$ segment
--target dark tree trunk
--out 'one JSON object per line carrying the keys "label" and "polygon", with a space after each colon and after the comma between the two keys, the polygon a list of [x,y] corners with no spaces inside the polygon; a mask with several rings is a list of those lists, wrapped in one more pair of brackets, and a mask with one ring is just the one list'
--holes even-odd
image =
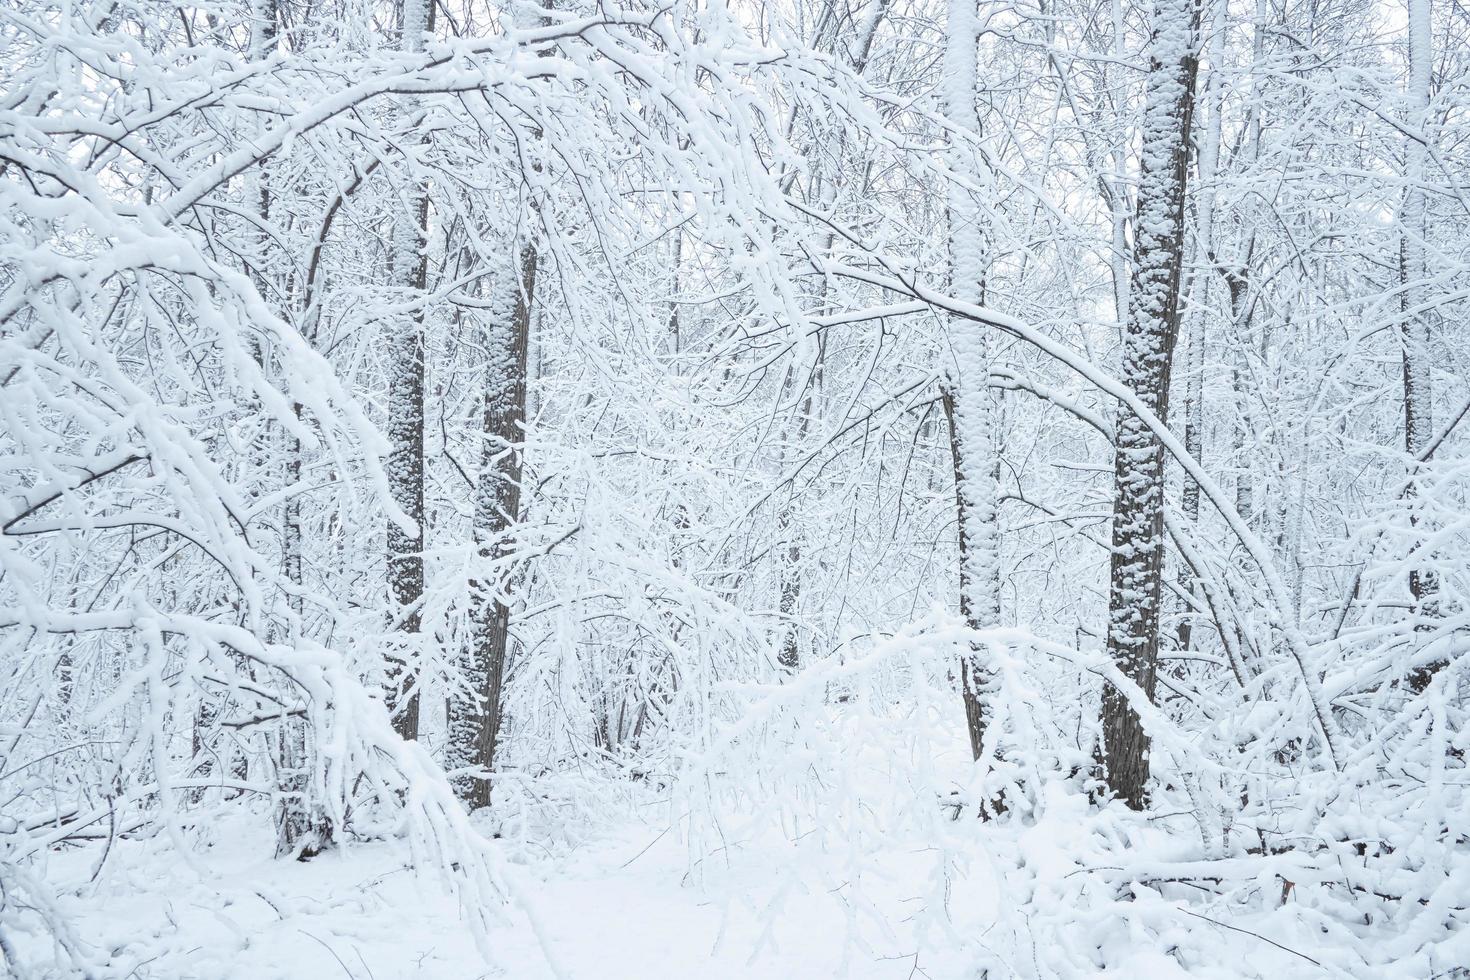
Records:
{"label": "dark tree trunk", "polygon": [[[1123,374],[1137,396],[1159,420],[1166,420],[1172,360],[1178,333],[1188,153],[1195,77],[1198,12],[1191,0],[1155,0],[1152,12],[1152,54],[1147,85],[1129,308],[1123,347]],[[1157,436],[1127,406],[1119,406],[1115,440],[1115,487],[1111,555],[1108,650],[1117,667],[1152,699],[1157,670],[1163,551],[1163,452]],[[1139,717],[1123,695],[1109,684],[1103,691],[1104,762],[1109,788],[1132,808],[1144,806],[1149,770],[1150,742]]]}
{"label": "dark tree trunk", "polygon": [[[523,245],[517,259],[492,286],[499,296],[486,325],[484,339],[487,359],[483,405],[483,449],[476,491],[473,538],[478,560],[485,566],[504,558],[512,548],[507,539],[520,511],[530,323],[538,260],[533,246]],[[470,648],[467,653],[466,673],[478,689],[476,702],[457,699],[451,703],[451,754],[457,767],[472,767],[480,773],[459,778],[456,789],[472,810],[490,805],[492,787],[489,777],[495,763],[503,710],[501,694],[509,642],[508,571],[499,567],[493,574],[475,578],[470,584]]]}
{"label": "dark tree trunk", "polygon": [[[424,587],[423,547],[426,537],[424,497],[424,450],[425,314],[419,306],[409,315],[399,320],[390,353],[388,422],[387,429],[390,445],[387,474],[392,500],[414,525],[412,532],[390,517],[387,523],[387,571],[395,625],[400,641],[397,659],[390,665],[386,699],[397,731],[406,740],[418,739],[420,700],[417,689],[416,658],[421,622],[420,604]],[[394,279],[411,296],[423,298],[427,285],[428,261],[425,238],[429,207],[427,188],[417,187],[407,212],[395,222],[393,247]],[[434,7],[426,0],[403,0],[401,48],[409,52],[422,51],[424,34],[433,28]]]}

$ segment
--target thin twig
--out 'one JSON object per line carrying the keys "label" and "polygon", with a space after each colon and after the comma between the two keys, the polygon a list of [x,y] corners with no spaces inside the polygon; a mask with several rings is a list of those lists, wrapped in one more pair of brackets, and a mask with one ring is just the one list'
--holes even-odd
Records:
{"label": "thin twig", "polygon": [[1184,913],[1199,918],[1212,924],[1238,932],[1258,939],[1286,952],[1290,953],[1310,962],[1321,969],[1323,964],[1307,955],[1261,935],[1239,927],[1215,920],[1209,917],[1183,908]]}

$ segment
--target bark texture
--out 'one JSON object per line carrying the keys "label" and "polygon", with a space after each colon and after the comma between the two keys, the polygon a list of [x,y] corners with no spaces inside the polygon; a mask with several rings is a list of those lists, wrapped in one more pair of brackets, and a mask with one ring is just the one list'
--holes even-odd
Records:
{"label": "bark texture", "polygon": [[[1424,310],[1427,272],[1425,241],[1429,228],[1425,182],[1427,150],[1424,142],[1410,136],[1405,150],[1406,186],[1401,218],[1400,254],[1405,448],[1413,466],[1422,462],[1434,434],[1429,314]],[[1410,65],[1407,96],[1410,127],[1427,136],[1432,57],[1431,0],[1408,0],[1408,26]],[[1429,630],[1438,614],[1439,583],[1433,568],[1416,567],[1410,571],[1409,582],[1420,632]],[[1444,662],[1438,662],[1410,671],[1409,681],[1412,692],[1422,693]],[[1416,484],[1410,481],[1406,492],[1410,497],[1417,493]],[[1417,517],[1410,518],[1417,527]]]}
{"label": "bark texture", "polygon": [[455,766],[474,768],[479,775],[460,777],[456,789],[472,810],[489,805],[503,711],[502,689],[510,638],[509,573],[503,566],[512,546],[508,538],[520,511],[531,313],[537,269],[537,252],[526,244],[490,286],[496,298],[484,328],[485,359],[482,454],[476,488],[473,541],[481,572],[470,583],[470,643],[464,671],[477,688],[475,700],[455,699],[450,708],[451,743]]}
{"label": "bark texture", "polygon": [[[1189,139],[1196,69],[1197,9],[1190,0],[1155,0],[1152,9],[1152,50],[1147,81],[1128,317],[1123,342],[1123,376],[1150,412],[1166,421],[1173,355],[1178,334]],[[1115,479],[1110,576],[1108,650],[1117,667],[1152,699],[1157,672],[1163,556],[1163,451],[1157,436],[1127,406],[1120,406],[1115,431]],[[1143,807],[1149,773],[1149,739],[1136,712],[1121,693],[1108,684],[1103,693],[1104,761],[1107,786],[1131,807]]]}
{"label": "bark texture", "polygon": [[[944,405],[950,424],[950,449],[954,462],[954,482],[960,551],[960,614],[972,629],[988,629],[1000,621],[1000,530],[998,526],[995,451],[995,408],[989,383],[992,341],[983,325],[956,318],[950,322],[950,346],[954,354],[954,381],[944,391]],[[965,136],[952,137],[948,167],[970,187],[951,180],[947,203],[950,220],[950,292],[961,301],[985,304],[985,277],[990,263],[985,218],[974,194],[989,185],[988,174]],[[975,0],[950,0],[944,55],[945,116],[971,139],[979,136],[981,122],[974,103],[979,86],[978,46],[980,26]],[[991,675],[975,649],[959,668],[972,754],[979,758],[984,736]]]}
{"label": "bark texture", "polygon": [[[997,505],[995,409],[988,381],[991,357],[989,333],[982,325],[955,317],[949,325],[955,376],[944,392],[954,468],[960,566],[960,609],[967,624],[976,629],[995,627],[999,618],[999,542]],[[942,79],[945,110],[950,122],[973,139],[981,130],[975,102],[978,88],[977,44],[980,27],[974,0],[950,0]],[[952,179],[948,193],[950,291],[957,299],[979,305],[985,301],[985,279],[990,259],[984,217],[973,190]],[[960,667],[968,733],[974,757],[980,758],[986,725],[986,706],[992,683],[990,673],[974,649]],[[953,136],[948,165],[955,176],[980,189],[990,185],[983,165],[964,136]]]}
{"label": "bark texture", "polygon": [[[389,395],[387,433],[391,445],[386,474],[393,501],[414,526],[409,529],[390,517],[387,524],[387,572],[394,620],[399,638],[398,657],[389,669],[387,698],[397,731],[404,739],[418,739],[420,710],[415,665],[421,622],[420,603],[424,587],[423,547],[426,531],[424,524],[424,451],[425,315],[421,306],[398,319],[389,354]],[[392,255],[394,281],[410,296],[422,297],[427,286],[428,261],[425,240],[429,201],[426,187],[416,187],[406,212],[395,222]],[[422,51],[425,33],[432,29],[433,8],[426,0],[403,0],[401,48],[410,53]],[[412,115],[411,99],[405,116]]]}

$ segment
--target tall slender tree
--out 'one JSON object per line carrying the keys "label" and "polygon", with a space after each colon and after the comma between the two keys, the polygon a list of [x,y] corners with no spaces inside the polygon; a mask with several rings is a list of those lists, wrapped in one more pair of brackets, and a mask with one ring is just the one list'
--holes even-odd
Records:
{"label": "tall slender tree", "polygon": [[475,490],[472,543],[481,571],[470,583],[470,636],[464,672],[476,689],[474,700],[458,698],[451,700],[451,754],[458,766],[472,768],[478,772],[459,778],[457,790],[472,809],[489,806],[492,786],[489,775],[495,763],[503,714],[502,690],[510,641],[510,573],[503,562],[514,546],[508,535],[520,516],[525,433],[528,354],[538,260],[536,249],[526,236],[517,247],[507,242],[507,256],[514,256],[495,272],[491,287],[495,297],[485,321],[482,340],[485,352],[482,402],[481,455]]}
{"label": "tall slender tree", "polygon": [[[1167,420],[1172,361],[1178,335],[1184,243],[1184,211],[1197,62],[1198,9],[1193,0],[1154,0],[1151,15],[1150,63],[1147,76],[1128,316],[1123,341],[1123,376],[1143,404],[1160,420]],[[1110,570],[1108,652],[1119,669],[1152,699],[1157,672],[1163,554],[1163,451],[1157,434],[1126,406],[1120,406],[1115,423],[1114,495]],[[1149,770],[1150,741],[1138,715],[1121,692],[1108,685],[1103,694],[1105,774],[1110,789],[1134,809],[1144,806]]]}
{"label": "tall slender tree", "polygon": [[[953,374],[942,395],[948,418],[958,520],[961,613],[967,624],[977,630],[996,626],[1000,615],[1000,596],[996,414],[989,382],[991,343],[988,327],[960,318],[950,318],[949,337],[954,360]],[[950,291],[959,300],[981,306],[985,300],[985,281],[990,261],[984,213],[974,195],[989,182],[972,143],[981,133],[977,108],[979,20],[975,0],[949,0],[943,62],[942,88],[945,113],[954,128],[947,160],[952,176],[947,195]],[[970,743],[975,759],[981,756],[986,727],[986,705],[989,671],[976,650],[961,664],[961,682]]]}
{"label": "tall slender tree", "polygon": [[[1408,33],[1409,65],[1406,105],[1410,133],[1405,140],[1405,186],[1400,219],[1400,296],[1405,448],[1411,467],[1418,469],[1434,436],[1433,380],[1431,367],[1429,310],[1425,309],[1427,276],[1426,239],[1430,229],[1427,210],[1426,170],[1432,59],[1431,0],[1408,0]],[[1429,620],[1436,614],[1438,585],[1434,570],[1416,566],[1409,572],[1409,583],[1421,631],[1430,627]],[[1439,667],[1438,663],[1412,671],[1409,684],[1415,692],[1422,692]],[[1414,479],[1409,480],[1407,494],[1417,494]],[[1410,518],[1417,525],[1417,515]]]}
{"label": "tall slender tree", "polygon": [[[419,607],[424,589],[423,549],[426,538],[424,495],[424,442],[425,312],[421,304],[427,287],[428,261],[425,238],[429,211],[428,189],[415,181],[410,200],[394,220],[391,258],[393,279],[411,301],[411,312],[395,314],[389,357],[388,381],[389,387],[387,432],[391,446],[387,469],[391,497],[407,522],[390,515],[387,524],[387,569],[394,629],[400,641],[388,678],[388,699],[398,732],[406,739],[418,738],[420,703],[416,665],[422,614]],[[426,33],[433,29],[434,9],[428,0],[402,0],[400,48],[409,54],[423,51]],[[410,97],[399,117],[403,120],[412,120],[414,103]]]}
{"label": "tall slender tree", "polygon": [[[1204,107],[1208,113],[1199,142],[1197,173],[1203,187],[1197,198],[1193,250],[1194,270],[1187,278],[1191,309],[1185,314],[1188,327],[1184,419],[1184,441],[1186,452],[1196,460],[1203,460],[1205,350],[1208,298],[1215,278],[1206,271],[1212,255],[1216,204],[1215,183],[1223,128],[1224,88],[1223,69],[1227,4],[1222,0],[1214,3],[1209,42],[1209,76]],[[1199,523],[1200,493],[1197,482],[1186,479],[1182,493],[1182,516],[1192,530]],[[1189,651],[1193,642],[1193,612],[1186,608],[1180,618],[1176,636],[1177,647],[1183,652]],[[1194,590],[1193,576],[1186,572],[1181,577],[1184,587]]]}

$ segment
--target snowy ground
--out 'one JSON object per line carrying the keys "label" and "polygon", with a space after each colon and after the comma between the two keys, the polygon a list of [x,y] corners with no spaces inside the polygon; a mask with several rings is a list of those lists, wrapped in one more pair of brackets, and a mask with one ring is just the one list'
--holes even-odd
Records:
{"label": "snowy ground", "polygon": [[[954,822],[928,786],[905,785],[916,763],[893,746],[875,751],[876,735],[847,742],[868,749],[845,754],[854,784],[806,801],[831,819],[734,812],[716,821],[716,834],[691,845],[677,804],[647,796],[642,784],[600,809],[500,841],[515,899],[490,935],[493,963],[480,954],[443,879],[398,840],[351,843],[306,863],[272,860],[264,815],[242,811],[222,823],[178,829],[195,857],[187,864],[169,835],[117,843],[99,869],[102,847],[53,853],[44,871],[89,945],[110,960],[105,977],[337,979],[584,978],[588,980],[849,977],[859,980],[975,980],[980,976],[1315,977],[1345,974],[1272,944],[1310,951],[1313,938],[1298,916],[1271,900],[1269,882],[1259,908],[1233,920],[1257,935],[1217,927],[1181,911],[1193,897],[1142,891],[1125,902],[1072,903],[1083,891],[1079,869],[1108,864],[1106,836],[1117,834],[1118,818],[1089,811],[1084,797],[1059,790],[1039,823],[1004,828],[967,818]],[[1129,847],[1150,861],[1187,858],[1189,837],[1144,822]],[[931,760],[944,776],[961,771],[961,741]],[[1065,968],[1030,969],[1027,960],[1047,961],[1057,945],[1069,947]]]}
{"label": "snowy ground", "polygon": [[[849,944],[850,926],[840,894],[792,894],[773,909],[771,868],[749,850],[696,884],[689,872],[689,853],[674,832],[637,824],[558,859],[519,869],[516,886],[522,904],[532,909],[544,946],[525,911],[512,912],[492,937],[499,970],[487,965],[461,923],[455,901],[433,874],[413,874],[404,847],[394,842],[359,844],[304,863],[251,859],[270,843],[242,824],[188,868],[167,852],[166,841],[123,844],[85,898],[75,902],[87,941],[112,951],[118,976],[280,978],[472,978],[481,976],[640,978],[652,976],[713,978],[850,976],[857,978],[904,978],[915,974],[915,946],[904,926],[904,862],[898,858],[882,914],[893,933],[888,942],[870,945],[882,929],[860,929],[864,941]],[[52,872],[62,877],[87,876],[97,854],[75,853],[54,858]],[[927,865],[919,854],[910,868],[920,880]],[[556,971],[547,963],[546,947],[558,963]]]}
{"label": "snowy ground", "polygon": [[[835,977],[880,980],[977,977],[975,951],[1000,893],[983,872],[954,882],[955,919],[973,923],[971,941],[918,935],[933,858],[923,851],[869,856],[882,873],[865,882],[860,903],[848,902],[841,889],[785,888],[776,854],[748,847],[697,884],[690,873],[688,851],[674,834],[650,825],[630,825],[567,856],[520,868],[516,888],[538,923],[542,941],[524,910],[510,913],[492,937],[497,965],[488,965],[461,923],[454,900],[433,876],[410,872],[404,847],[394,842],[363,843],[304,863],[249,860],[269,843],[249,832],[225,832],[195,870],[167,858],[163,841],[129,845],[139,853],[114,855],[88,898],[77,903],[86,940],[113,951],[112,976],[230,978],[362,978],[583,978],[606,980]],[[1216,961],[1191,970],[1146,944],[1106,975],[1155,978],[1198,976],[1328,976],[1253,939],[1221,931]],[[58,859],[56,872],[87,874],[80,854]]]}

